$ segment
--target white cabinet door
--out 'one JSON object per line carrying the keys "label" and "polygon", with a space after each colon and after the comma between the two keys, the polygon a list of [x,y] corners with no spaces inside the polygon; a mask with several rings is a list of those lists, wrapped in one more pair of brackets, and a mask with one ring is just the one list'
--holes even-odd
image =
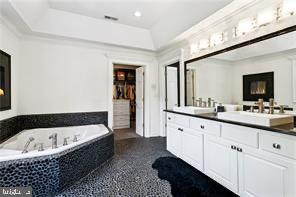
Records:
{"label": "white cabinet door", "polygon": [[296,197],[296,162],[291,160],[282,158],[279,156],[264,152],[257,149],[243,148],[242,152],[238,154],[239,162],[239,180],[240,196],[247,197]]}
{"label": "white cabinet door", "polygon": [[178,157],[180,157],[181,153],[181,133],[180,128],[176,127],[172,125],[168,125],[167,130],[167,150],[171,152],[173,154]]}
{"label": "white cabinet door", "polygon": [[205,160],[205,173],[210,177],[229,189],[235,193],[239,192],[238,191],[238,166],[237,162],[238,158],[238,152],[230,147],[235,144],[220,138],[215,137],[205,136],[205,144],[204,148],[205,150],[204,154]]}
{"label": "white cabinet door", "polygon": [[184,131],[182,133],[182,154],[181,158],[188,163],[194,167],[201,171],[204,171],[203,166],[203,134],[197,131],[190,129],[184,129]]}

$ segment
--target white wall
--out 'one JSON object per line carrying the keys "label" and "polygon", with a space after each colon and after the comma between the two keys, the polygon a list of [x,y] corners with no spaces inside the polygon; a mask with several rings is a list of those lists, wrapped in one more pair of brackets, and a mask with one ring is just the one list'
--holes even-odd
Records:
{"label": "white wall", "polygon": [[267,72],[274,72],[274,96],[275,100],[278,104],[285,105],[292,105],[292,101],[293,95],[292,86],[293,82],[292,77],[292,62],[289,58],[289,56],[282,53],[278,53],[280,54],[275,54],[261,57],[257,58],[253,58],[241,61],[235,62],[233,64],[233,102],[235,103],[242,104],[242,98],[243,84],[242,79],[243,75],[260,73]]}
{"label": "white wall", "polygon": [[15,33],[7,28],[7,27],[0,23],[0,49],[7,53],[11,55],[11,86],[12,93],[11,91],[12,101],[12,106],[11,110],[4,111],[0,112],[0,120],[9,118],[15,116],[17,113],[17,107],[18,109],[17,101],[18,91],[17,79],[19,60],[20,56],[19,49],[19,39]]}
{"label": "white wall", "polygon": [[195,98],[197,99],[201,97],[203,101],[207,101],[207,98],[213,98],[216,102],[221,103],[232,103],[232,66],[230,62],[220,60],[210,59],[204,59],[206,60],[198,61],[194,62],[187,65],[187,68],[193,69],[195,72]]}
{"label": "white wall", "polygon": [[19,89],[20,96],[19,113],[22,114],[66,113],[75,112],[107,111],[107,60],[103,52],[95,48],[78,46],[41,40],[32,40],[28,39],[22,41],[21,51],[22,61],[22,66],[20,67]]}
{"label": "white wall", "polygon": [[[97,45],[67,41],[31,38],[22,39],[21,46],[21,51],[22,65],[19,71],[20,74],[19,79],[20,92],[19,101],[19,114],[26,114],[62,113],[77,112],[108,111],[108,106],[110,98],[108,96],[108,90],[109,84],[108,79],[113,77],[113,72],[109,77],[109,59],[112,54],[119,54],[126,59],[136,56],[139,60],[146,59],[153,60],[153,54],[151,53],[112,47],[98,47]],[[146,69],[147,73],[146,88],[148,93],[145,96],[149,112],[145,119],[147,128],[148,136],[155,136],[159,135],[159,124],[157,112],[159,108],[159,97],[158,78],[153,77],[158,73],[157,63],[153,62],[149,62]]]}
{"label": "white wall", "polygon": [[108,92],[109,56],[118,55],[127,59],[131,58],[146,62],[146,90],[145,98],[147,102],[145,107],[148,112],[145,117],[145,125],[147,136],[159,136],[159,97],[158,76],[158,67],[154,57],[154,53],[117,47],[75,41],[60,39],[48,39],[36,37],[23,36],[18,39],[7,27],[6,24],[1,24],[1,37],[0,48],[6,52],[12,55],[12,110],[0,112],[0,120],[18,115],[33,114],[62,113],[104,111],[108,111]]}

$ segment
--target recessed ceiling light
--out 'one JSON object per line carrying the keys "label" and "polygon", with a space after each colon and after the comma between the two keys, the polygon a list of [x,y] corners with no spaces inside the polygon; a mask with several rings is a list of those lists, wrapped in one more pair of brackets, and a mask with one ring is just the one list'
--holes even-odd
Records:
{"label": "recessed ceiling light", "polygon": [[143,16],[142,15],[140,11],[135,11],[134,14],[134,16],[139,17]]}

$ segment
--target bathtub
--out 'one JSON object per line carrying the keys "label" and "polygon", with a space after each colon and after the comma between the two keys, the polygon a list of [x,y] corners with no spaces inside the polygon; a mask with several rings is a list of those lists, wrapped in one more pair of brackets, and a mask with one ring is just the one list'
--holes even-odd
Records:
{"label": "bathtub", "polygon": [[[25,130],[12,137],[0,145],[0,184],[2,187],[31,186],[33,189],[33,196],[53,196],[55,195],[96,168],[101,164],[112,157],[114,153],[114,133],[102,124],[97,125],[92,125],[54,128],[44,128]],[[57,142],[58,148],[52,149],[52,140],[48,137],[54,133],[57,133]],[[35,138],[27,149],[28,153],[22,153],[25,145],[30,137]],[[33,147],[37,143],[43,143],[44,151],[38,151],[38,147]],[[68,145],[63,145],[64,138],[68,138]],[[75,135],[79,135],[77,143],[73,141]]]}
{"label": "bathtub", "polygon": [[[29,130],[25,130],[7,140],[0,145],[0,161],[14,160],[18,159],[29,158],[45,155],[50,155],[58,153],[74,147],[81,144],[91,140],[99,137],[108,133],[110,131],[103,125],[101,124],[99,125],[75,126],[71,127],[49,128],[33,129]],[[57,133],[57,140],[58,148],[52,150],[52,142],[48,137],[54,133]],[[35,140],[31,142],[29,147],[27,149],[29,153],[22,153],[23,150],[26,143],[30,137],[33,137]],[[33,147],[37,143],[42,143],[45,151],[38,151],[38,147]],[[63,146],[64,138],[68,138],[68,145]],[[78,141],[73,143],[74,135],[78,135]]]}

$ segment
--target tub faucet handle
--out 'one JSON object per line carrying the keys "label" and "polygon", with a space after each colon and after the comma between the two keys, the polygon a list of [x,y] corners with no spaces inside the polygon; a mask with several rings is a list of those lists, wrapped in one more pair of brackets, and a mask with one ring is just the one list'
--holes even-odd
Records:
{"label": "tub faucet handle", "polygon": [[36,143],[34,146],[34,148],[38,147],[38,151],[41,152],[39,151],[44,151],[43,144],[44,143]]}
{"label": "tub faucet handle", "polygon": [[30,137],[26,143],[22,152],[22,153],[26,153],[29,151],[27,150],[31,142],[35,140],[33,137]]}
{"label": "tub faucet handle", "polygon": [[77,142],[78,140],[77,136],[78,137],[81,135],[79,134],[76,135],[74,135],[74,137],[73,142]]}
{"label": "tub faucet handle", "polygon": [[67,140],[71,138],[69,137],[65,137],[64,139],[63,146],[64,146],[68,145],[68,141]]}

